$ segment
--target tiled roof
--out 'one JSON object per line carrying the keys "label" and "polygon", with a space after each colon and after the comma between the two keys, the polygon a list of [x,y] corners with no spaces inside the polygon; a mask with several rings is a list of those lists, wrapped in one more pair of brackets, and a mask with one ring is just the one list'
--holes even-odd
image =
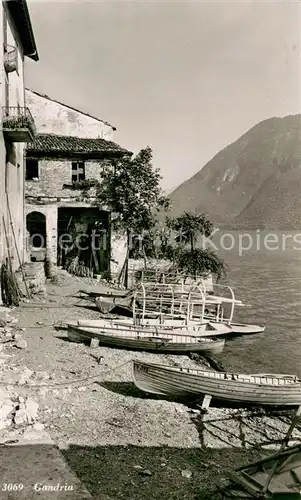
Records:
{"label": "tiled roof", "polygon": [[50,134],[37,134],[33,142],[27,145],[27,155],[40,156],[44,154],[59,155],[59,156],[64,155],[70,156],[75,155],[90,155],[91,158],[98,155],[103,155],[104,153],[117,154],[132,154],[132,153],[114,142],[99,138],[94,139]]}
{"label": "tiled roof", "polygon": [[53,99],[47,95],[46,94],[42,94],[36,91],[34,91],[28,88],[25,89],[25,90],[45,99],[49,100],[67,108],[94,119],[105,124],[106,125],[110,127],[115,131],[117,130],[115,126],[112,125],[108,122],[92,115],[84,111],[74,107],[66,104],[60,101]]}

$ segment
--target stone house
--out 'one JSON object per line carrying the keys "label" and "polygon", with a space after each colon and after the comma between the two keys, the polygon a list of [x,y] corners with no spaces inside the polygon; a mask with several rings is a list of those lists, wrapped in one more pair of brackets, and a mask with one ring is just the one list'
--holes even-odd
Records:
{"label": "stone house", "polygon": [[[92,179],[101,180],[103,169],[111,168],[111,160],[133,154],[113,141],[113,132],[117,129],[104,121],[30,90],[26,90],[26,95],[38,132],[34,140],[26,146],[26,224],[28,239],[28,260],[39,260],[47,257],[52,263],[62,265],[66,249],[77,243],[79,234],[91,235],[93,231],[97,232],[98,242],[97,256],[93,255],[97,262],[96,267],[100,274],[106,271],[117,272],[123,261],[126,249],[124,240],[111,233],[111,212],[107,206],[96,206],[93,188],[85,192],[75,189],[75,183]],[[114,260],[110,262],[110,254]]]}
{"label": "stone house", "polygon": [[38,55],[26,0],[10,0],[1,2],[0,9],[0,44],[2,48],[0,54],[0,87],[2,105],[1,109],[2,125],[0,133],[0,262],[1,265],[6,257],[10,257],[13,269],[17,269],[24,260],[24,145],[34,139],[35,133],[34,121],[26,104],[24,82],[24,58],[27,57],[38,62]]}

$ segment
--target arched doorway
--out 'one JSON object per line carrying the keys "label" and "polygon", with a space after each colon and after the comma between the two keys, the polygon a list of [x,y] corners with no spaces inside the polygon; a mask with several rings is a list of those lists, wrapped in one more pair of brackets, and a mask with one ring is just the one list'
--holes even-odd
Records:
{"label": "arched doorway", "polygon": [[26,218],[26,225],[28,240],[28,248],[30,255],[32,261],[40,261],[45,260],[46,254],[46,240],[47,236],[46,229],[46,218],[44,214],[40,212],[34,211],[28,214]]}

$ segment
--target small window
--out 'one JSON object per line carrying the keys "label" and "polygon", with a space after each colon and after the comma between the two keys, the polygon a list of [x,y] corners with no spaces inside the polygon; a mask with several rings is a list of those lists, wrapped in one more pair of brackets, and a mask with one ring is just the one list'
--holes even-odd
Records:
{"label": "small window", "polygon": [[85,166],[84,161],[75,161],[73,162],[72,163],[72,183],[73,183],[85,180]]}
{"label": "small window", "polygon": [[39,178],[39,171],[38,164],[38,160],[34,159],[27,159],[26,162],[26,180],[32,180],[36,178]]}

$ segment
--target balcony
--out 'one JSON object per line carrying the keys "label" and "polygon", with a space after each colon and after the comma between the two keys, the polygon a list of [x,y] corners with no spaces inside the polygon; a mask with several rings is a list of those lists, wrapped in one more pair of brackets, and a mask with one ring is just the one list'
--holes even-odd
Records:
{"label": "balcony", "polygon": [[11,45],[6,45],[4,55],[4,66],[7,73],[10,73],[18,70],[18,56],[16,47],[10,46]]}
{"label": "balcony", "polygon": [[3,133],[6,139],[12,142],[32,142],[36,134],[36,129],[34,121],[29,109],[25,107],[3,107]]}

